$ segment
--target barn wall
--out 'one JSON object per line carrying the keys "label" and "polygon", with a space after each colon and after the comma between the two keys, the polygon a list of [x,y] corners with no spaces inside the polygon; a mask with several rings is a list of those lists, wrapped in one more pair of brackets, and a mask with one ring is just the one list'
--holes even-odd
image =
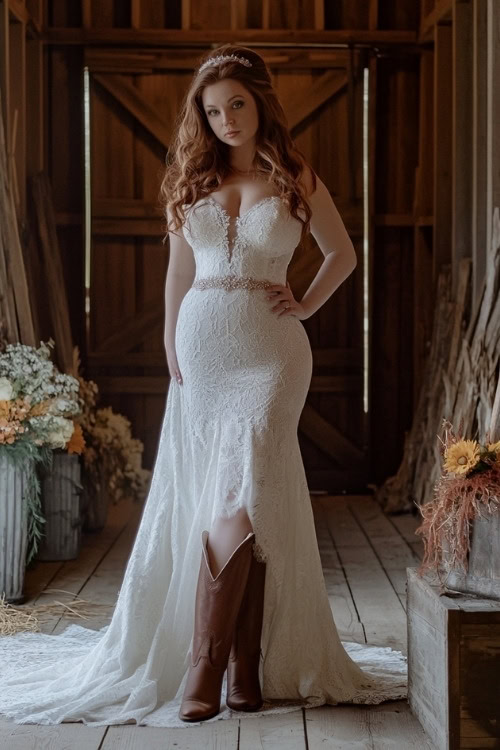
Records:
{"label": "barn wall", "polygon": [[[44,117],[32,85],[27,94],[27,112],[38,111],[41,125],[37,137],[24,131],[24,152],[15,155],[21,181],[42,158],[52,182],[69,299],[73,334],[88,368],[84,302],[83,191],[83,66],[98,49],[142,54],[158,47],[191,60],[212,44],[235,40],[283,54],[283,48],[295,56],[303,53],[303,44],[324,44],[314,52],[319,56],[334,43],[338,52],[359,54],[370,70],[370,257],[371,305],[370,414],[348,427],[351,410],[347,396],[336,404],[335,397],[312,393],[310,403],[333,423],[338,419],[352,441],[360,432],[368,460],[362,471],[368,481],[380,481],[397,468],[421,380],[431,331],[436,276],[442,263],[456,264],[474,242],[477,280],[481,278],[481,231],[487,231],[486,209],[481,202],[483,174],[480,159],[472,183],[466,162],[470,162],[472,123],[467,117],[468,102],[476,102],[477,123],[486,101],[482,82],[469,79],[462,98],[456,77],[471,69],[463,55],[471,53],[466,39],[485,22],[481,12],[492,13],[491,2],[453,2],[374,0],[368,2],[250,2],[242,4],[221,0],[207,17],[203,2],[147,2],[143,0],[68,3],[58,0],[45,4],[18,0],[14,3],[1,2],[3,27],[20,23],[26,35],[35,38],[39,57],[44,50],[45,78]],[[108,399],[132,417],[136,430],[147,446],[147,463],[153,462],[162,394],[110,394]],[[334,321],[335,304],[344,315],[341,297],[356,299],[361,278],[351,278],[322,317],[305,322],[313,342]],[[158,239],[151,237],[129,241],[129,255],[151,254],[158,259],[160,272],[167,262]],[[295,136],[320,175],[324,168],[317,140],[300,127]],[[330,477],[319,446],[303,434],[301,443],[312,470]],[[130,289],[145,300],[151,279],[135,276],[130,279]],[[468,226],[466,204],[476,194],[475,230]],[[136,369],[137,377],[167,374],[165,365],[152,370]],[[346,187],[337,183],[338,172],[328,176],[335,199]],[[161,341],[152,340],[147,347],[161,356]],[[356,232],[357,218],[345,215],[346,224]],[[360,173],[349,177],[359,195]],[[460,192],[451,191],[453,176],[459,178]],[[123,252],[125,239],[116,239],[116,253]],[[155,174],[148,175],[148,191],[152,195]],[[335,122],[341,127],[342,107],[339,103]],[[124,258],[123,274],[135,273]],[[102,368],[98,375],[104,379],[115,374]],[[148,143],[141,146],[147,164]],[[13,108],[3,95],[3,108]],[[323,128],[324,144],[331,132]],[[362,253],[362,235],[356,247]],[[41,327],[47,336],[47,320]]]}

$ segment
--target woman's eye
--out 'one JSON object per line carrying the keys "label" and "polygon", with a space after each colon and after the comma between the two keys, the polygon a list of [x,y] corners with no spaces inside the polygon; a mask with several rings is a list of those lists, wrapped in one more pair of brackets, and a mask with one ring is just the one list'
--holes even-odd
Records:
{"label": "woman's eye", "polygon": [[[217,113],[219,111],[215,109],[214,109],[207,111],[208,116],[212,116],[213,113]],[[238,105],[244,105],[244,102],[240,100],[238,100],[233,103],[233,106],[237,104]],[[240,108],[239,106],[238,108]]]}

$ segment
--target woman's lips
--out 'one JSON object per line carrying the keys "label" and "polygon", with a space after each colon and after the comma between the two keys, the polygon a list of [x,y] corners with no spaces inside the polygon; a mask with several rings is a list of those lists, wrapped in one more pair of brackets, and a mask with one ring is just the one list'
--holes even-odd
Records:
{"label": "woman's lips", "polygon": [[241,131],[230,131],[226,133],[226,137],[232,137],[238,134]]}

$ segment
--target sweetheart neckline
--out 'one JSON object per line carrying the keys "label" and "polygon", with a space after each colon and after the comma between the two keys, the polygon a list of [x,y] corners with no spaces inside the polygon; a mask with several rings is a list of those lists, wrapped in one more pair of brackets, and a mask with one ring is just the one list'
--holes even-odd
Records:
{"label": "sweetheart neckline", "polygon": [[255,203],[246,211],[244,213],[234,217],[230,215],[226,208],[218,201],[209,194],[206,199],[206,200],[214,204],[231,220],[237,222],[242,220],[246,217],[257,207],[267,201],[274,200],[278,199],[278,200],[282,201],[281,196],[267,196],[261,199]]}

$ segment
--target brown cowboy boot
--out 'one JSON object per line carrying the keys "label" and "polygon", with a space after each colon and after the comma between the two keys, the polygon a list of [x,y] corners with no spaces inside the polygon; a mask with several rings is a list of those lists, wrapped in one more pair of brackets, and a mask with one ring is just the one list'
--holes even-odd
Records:
{"label": "brown cowboy boot", "polygon": [[239,544],[215,579],[211,575],[207,549],[208,531],[202,531],[202,556],[196,592],[193,642],[190,666],[179,715],[183,721],[191,722],[209,719],[219,713],[222,683],[231,647],[233,632],[249,572],[255,535],[251,533]]}
{"label": "brown cowboy boot", "polygon": [[246,587],[236,624],[227,669],[227,679],[226,702],[227,706],[234,710],[243,711],[258,711],[263,704],[259,679],[260,647],[263,615],[266,563],[258,562],[252,554],[252,559]]}

